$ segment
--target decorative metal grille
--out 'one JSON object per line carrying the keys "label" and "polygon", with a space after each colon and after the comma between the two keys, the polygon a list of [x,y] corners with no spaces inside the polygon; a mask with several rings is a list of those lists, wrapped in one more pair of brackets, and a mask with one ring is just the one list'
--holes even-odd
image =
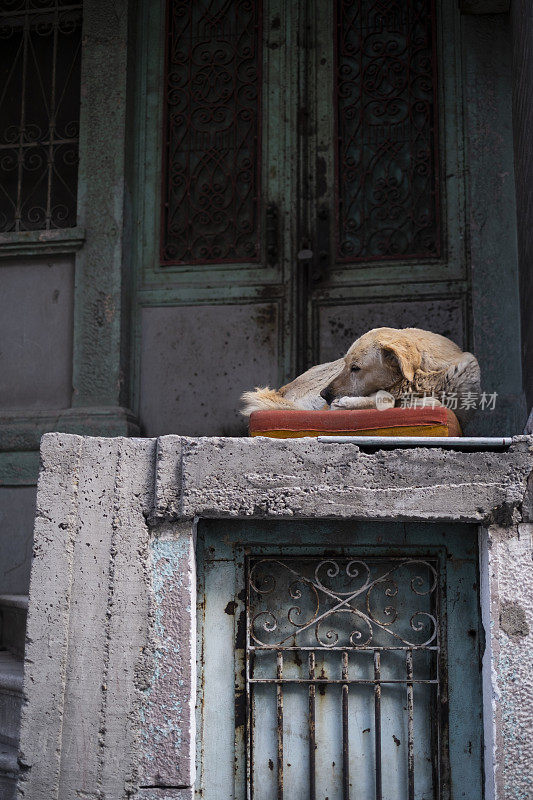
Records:
{"label": "decorative metal grille", "polygon": [[163,195],[161,261],[167,264],[255,261],[259,254],[259,197],[261,18],[261,3],[247,0],[169,0],[167,21],[165,159]]}
{"label": "decorative metal grille", "polygon": [[[248,704],[248,778],[250,798],[335,797],[349,798],[394,796],[396,800],[412,800],[416,797],[432,798],[438,790],[439,774],[438,713],[440,640],[438,602],[438,561],[430,559],[406,558],[303,558],[249,557],[247,564],[247,607],[246,680]],[[391,763],[400,784],[391,790],[390,773],[385,793],[383,779],[384,768]],[[274,779],[268,787],[268,770],[260,765],[267,759]],[[304,740],[307,755],[300,750]],[[338,743],[331,743],[337,733]]]}
{"label": "decorative metal grille", "polygon": [[2,119],[0,134],[0,231],[16,231],[71,227],[76,226],[82,5],[64,0],[0,0],[0,114]]}
{"label": "decorative metal grille", "polygon": [[439,198],[437,129],[435,17],[434,0],[337,0],[337,71],[336,75],[337,111],[337,194],[338,212],[337,255],[339,260],[352,261],[407,259],[438,256],[440,252]]}

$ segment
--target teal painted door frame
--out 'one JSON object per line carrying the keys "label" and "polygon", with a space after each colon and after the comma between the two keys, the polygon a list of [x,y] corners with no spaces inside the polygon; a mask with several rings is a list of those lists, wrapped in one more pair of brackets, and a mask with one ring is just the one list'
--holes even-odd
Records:
{"label": "teal painted door frame", "polygon": [[[348,561],[346,572],[357,577],[365,560],[399,559],[403,564],[427,559],[436,565],[439,601],[435,607],[440,648],[438,695],[430,703],[428,686],[407,690],[405,704],[387,694],[386,679],[398,678],[385,647],[381,652],[381,698],[379,734],[371,695],[364,695],[365,687],[350,685],[346,690],[346,711],[335,694],[335,702],[327,699],[336,686],[317,686],[313,702],[313,728],[316,732],[315,756],[309,756],[307,684],[299,701],[294,694],[303,689],[294,683],[284,687],[285,716],[280,717],[278,681],[278,722],[282,729],[284,797],[296,800],[310,797],[309,766],[314,763],[316,797],[382,797],[386,800],[481,799],[483,795],[483,732],[480,663],[483,642],[479,611],[477,528],[445,523],[341,523],[322,520],[280,523],[201,520],[198,526],[197,554],[198,574],[197,662],[198,668],[196,796],[209,800],[261,800],[280,796],[274,693],[267,696],[259,683],[247,698],[247,681],[251,675],[275,674],[275,653],[279,661],[279,647],[272,652],[270,667],[246,659],[247,631],[260,630],[264,640],[278,627],[287,626],[287,618],[262,611],[263,624],[255,630],[246,606],[251,591],[245,565],[250,558],[288,560],[302,574],[304,558],[325,559],[330,571],[322,568],[324,584],[336,577],[335,562]],[[424,587],[408,580],[388,584],[382,600],[389,604],[379,618],[391,631],[407,609],[401,604],[408,594],[421,603]],[[298,580],[289,585],[288,610],[291,631],[304,628],[302,611],[309,582]],[[315,647],[318,678],[339,679],[333,657],[341,654]],[[307,678],[306,650],[294,654],[288,650],[283,657],[284,674]],[[346,789],[343,795],[342,717],[344,713],[350,743]],[[343,628],[336,618],[328,616],[321,639],[330,645]],[[376,779],[376,736],[382,750],[381,793]],[[272,598],[283,586],[277,569],[278,590],[272,581],[263,584],[264,597]],[[414,639],[422,617],[413,614],[408,635]],[[414,727],[409,733],[405,719],[414,697]],[[429,716],[436,714],[441,720],[431,736]],[[414,770],[410,779],[408,739],[412,742]],[[246,756],[247,740],[253,728],[252,758]],[[302,641],[290,637],[290,646]],[[414,651],[415,663],[423,651]],[[358,654],[352,649],[347,661]],[[251,659],[266,653],[258,650]]]}

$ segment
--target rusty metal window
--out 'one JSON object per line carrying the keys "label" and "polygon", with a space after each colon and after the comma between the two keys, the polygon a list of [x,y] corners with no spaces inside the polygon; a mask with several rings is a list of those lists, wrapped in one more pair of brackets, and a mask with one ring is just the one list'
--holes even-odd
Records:
{"label": "rusty metal window", "polygon": [[443,779],[440,752],[445,729],[440,717],[445,657],[439,610],[440,582],[438,560],[423,558],[381,558],[247,557],[246,671],[249,799],[254,800],[305,798],[351,798],[409,800],[440,797]]}
{"label": "rusty metal window", "polygon": [[336,72],[337,119],[336,169],[337,173],[337,258],[342,261],[358,261],[427,258],[438,257],[440,253],[439,197],[437,125],[437,64],[434,0],[407,0],[388,2],[376,0],[337,0]]}
{"label": "rusty metal window", "polygon": [[260,125],[261,3],[253,0],[232,3],[225,0],[168,0],[167,20],[163,189],[162,210],[161,258],[163,264],[230,262],[256,261],[259,254],[259,179]]}
{"label": "rusty metal window", "polygon": [[80,64],[82,4],[57,0],[0,0],[0,230],[5,232],[72,227],[76,225],[80,85]]}

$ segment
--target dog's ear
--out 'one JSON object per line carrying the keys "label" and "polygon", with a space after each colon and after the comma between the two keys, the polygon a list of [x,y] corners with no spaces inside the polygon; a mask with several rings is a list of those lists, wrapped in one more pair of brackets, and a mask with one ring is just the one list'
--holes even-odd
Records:
{"label": "dog's ear", "polygon": [[417,347],[406,337],[399,336],[387,337],[380,338],[379,344],[386,359],[391,360],[399,369],[403,377],[410,382],[413,380],[415,372],[421,367],[421,356]]}

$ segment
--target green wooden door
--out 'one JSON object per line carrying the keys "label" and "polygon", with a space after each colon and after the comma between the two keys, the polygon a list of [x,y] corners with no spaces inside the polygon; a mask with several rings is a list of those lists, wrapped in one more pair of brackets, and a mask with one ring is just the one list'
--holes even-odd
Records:
{"label": "green wooden door", "polygon": [[196,796],[209,800],[347,800],[363,797],[369,800],[479,800],[483,797],[481,677],[477,536],[475,527],[430,523],[341,523],[322,521],[296,523],[201,521],[198,531],[198,671]]}
{"label": "green wooden door", "polygon": [[146,76],[145,138],[139,149],[143,207],[137,211],[140,228],[135,312],[138,337],[134,359],[136,399],[145,433],[152,435],[173,431],[197,435],[242,433],[246,425],[238,410],[241,392],[259,383],[277,385],[293,370],[294,260],[297,249],[294,204],[297,163],[294,134],[297,123],[297,57],[293,43],[293,8],[281,0],[266,3],[176,2],[144,4],[143,63],[138,71]]}
{"label": "green wooden door", "polygon": [[386,4],[374,1],[302,4],[311,35],[310,46],[305,48],[308,105],[311,117],[308,123],[306,190],[308,209],[304,225],[308,228],[313,256],[302,279],[307,320],[306,354],[309,363],[334,359],[365,331],[379,326],[427,328],[447,336],[466,347],[470,342],[469,288],[464,241],[464,169],[457,125],[461,97],[455,72],[460,40],[454,24],[458,14],[452,3],[417,0]]}
{"label": "green wooden door", "polygon": [[[488,319],[472,315],[469,238],[466,223],[461,17],[454,0],[410,0],[388,3],[372,0],[254,1],[246,4],[212,0],[192,3],[144,1],[139,19],[137,150],[131,171],[138,188],[133,212],[135,280],[134,292],[133,407],[138,410],[144,434],[239,434],[246,428],[238,413],[240,393],[256,385],[281,385],[311,364],[340,357],[357,336],[376,325],[427,327],[477,351],[485,375],[500,380],[509,394],[517,390],[519,356],[515,316],[495,307]],[[502,265],[502,289],[516,305],[513,248],[501,232],[502,261],[485,233],[491,255],[484,275],[477,274],[478,292]],[[512,208],[508,202],[497,224],[512,232]],[[494,347],[506,348],[509,356],[492,365]]]}

